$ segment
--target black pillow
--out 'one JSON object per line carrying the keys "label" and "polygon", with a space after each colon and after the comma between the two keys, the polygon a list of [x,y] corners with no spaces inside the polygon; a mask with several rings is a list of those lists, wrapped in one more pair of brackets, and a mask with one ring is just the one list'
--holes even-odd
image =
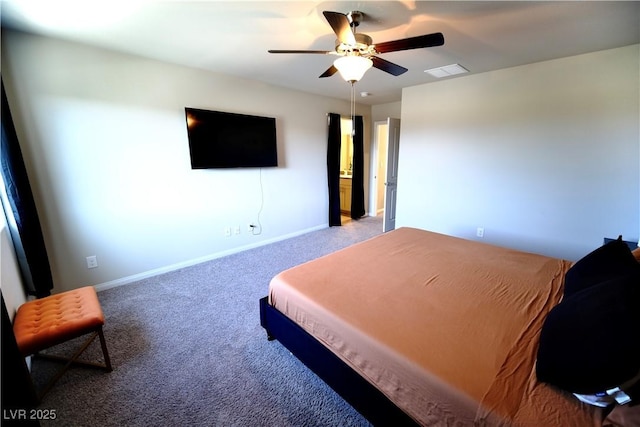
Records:
{"label": "black pillow", "polygon": [[580,291],[565,299],[550,311],[542,327],[537,357],[536,372],[538,379],[574,393],[585,394],[595,394],[617,386],[636,376],[640,370],[640,273],[637,272],[609,280]]}
{"label": "black pillow", "polygon": [[640,265],[631,252],[630,248],[619,238],[608,243],[596,249],[575,263],[567,272],[565,276],[564,291],[565,298],[587,288],[617,276],[621,276],[626,275],[635,271],[640,271]]}

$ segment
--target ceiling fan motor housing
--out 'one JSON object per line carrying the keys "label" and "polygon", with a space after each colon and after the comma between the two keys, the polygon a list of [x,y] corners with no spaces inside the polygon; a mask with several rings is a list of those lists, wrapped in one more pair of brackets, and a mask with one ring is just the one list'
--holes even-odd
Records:
{"label": "ceiling fan motor housing", "polygon": [[358,11],[351,11],[346,15],[349,21],[350,26],[353,27],[358,27],[363,18],[364,14],[365,13]]}
{"label": "ceiling fan motor housing", "polygon": [[375,53],[374,49],[372,45],[372,38],[366,34],[361,33],[354,34],[356,40],[356,44],[352,45],[341,43],[340,40],[336,40],[335,50],[339,54],[343,55],[354,54],[358,54],[363,56],[370,55]]}

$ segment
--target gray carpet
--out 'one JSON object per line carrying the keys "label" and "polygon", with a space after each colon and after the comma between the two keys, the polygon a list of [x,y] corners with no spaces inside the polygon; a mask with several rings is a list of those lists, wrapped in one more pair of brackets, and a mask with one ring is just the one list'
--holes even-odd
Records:
{"label": "gray carpet", "polygon": [[[325,229],[98,293],[106,318],[105,333],[114,369],[111,373],[83,368],[74,368],[64,375],[39,406],[43,409],[55,409],[57,420],[45,422],[41,425],[91,426],[365,426],[370,424],[276,341],[268,341],[259,323],[258,299],[266,295],[269,279],[282,270],[381,233],[383,219],[367,217],[341,226]],[[34,363],[33,376],[40,385],[56,366],[51,362],[39,360]],[[90,357],[102,357],[97,340],[87,351]]]}

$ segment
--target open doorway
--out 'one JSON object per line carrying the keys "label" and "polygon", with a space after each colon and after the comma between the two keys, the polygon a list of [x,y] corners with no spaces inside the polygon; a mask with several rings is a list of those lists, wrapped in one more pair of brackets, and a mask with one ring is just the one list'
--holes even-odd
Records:
{"label": "open doorway", "polygon": [[[341,226],[341,210],[350,214],[349,217],[356,220],[366,215],[365,191],[364,144],[363,138],[364,130],[364,121],[362,116],[355,116],[351,117],[352,125],[352,132],[342,132],[341,117],[338,113],[328,113],[327,173],[329,195],[329,226]],[[343,134],[347,141],[344,145],[346,151],[350,146],[351,152],[345,151],[345,160],[341,171],[341,153]],[[344,185],[351,185],[351,192],[343,188],[343,198],[340,197],[340,185],[341,177]],[[341,198],[343,205],[341,209]]]}
{"label": "open doorway", "polygon": [[371,157],[371,175],[369,197],[369,216],[383,215],[383,231],[389,231],[395,228],[395,221],[399,142],[400,120],[389,118],[385,121],[375,121],[374,126],[374,136]]}
{"label": "open doorway", "polygon": [[352,122],[351,118],[346,118],[342,117],[340,121],[341,123],[341,143],[340,166],[340,207],[341,219],[343,224],[351,220],[351,200],[352,188],[353,166],[353,155]]}
{"label": "open doorway", "polygon": [[384,178],[386,174],[386,162],[388,142],[388,126],[387,121],[378,121],[374,123],[374,140],[372,146],[371,179],[369,207],[370,205],[370,216],[375,216],[382,215],[384,211]]}

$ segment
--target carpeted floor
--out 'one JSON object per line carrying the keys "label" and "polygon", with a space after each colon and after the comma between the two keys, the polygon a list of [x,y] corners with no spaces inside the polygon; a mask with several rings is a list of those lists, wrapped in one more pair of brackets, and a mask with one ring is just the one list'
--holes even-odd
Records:
{"label": "carpeted floor", "polygon": [[[114,369],[111,373],[82,368],[71,369],[45,397],[39,408],[55,410],[56,418],[41,425],[80,426],[365,426],[369,423],[277,342],[269,341],[259,323],[258,299],[266,295],[269,279],[282,270],[381,233],[382,217],[367,217],[347,224],[318,231],[98,293],[106,318],[105,333]],[[40,385],[57,365],[38,359],[33,368],[34,377]],[[89,356],[99,358],[101,354],[97,341],[88,351]]]}

